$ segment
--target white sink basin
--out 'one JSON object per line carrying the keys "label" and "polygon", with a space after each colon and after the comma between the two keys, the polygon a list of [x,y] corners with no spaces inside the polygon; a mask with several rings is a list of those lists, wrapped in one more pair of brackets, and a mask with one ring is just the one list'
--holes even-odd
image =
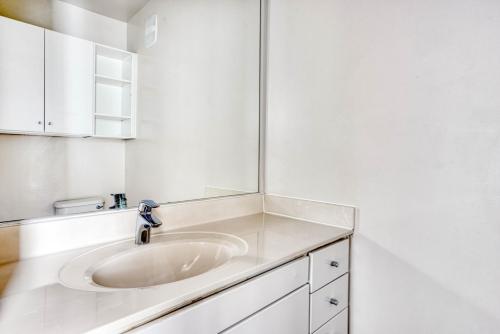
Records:
{"label": "white sink basin", "polygon": [[221,233],[197,232],[184,232],[180,233],[172,233],[153,236],[149,245],[135,245],[133,240],[122,241],[98,248],[83,254],[70,261],[61,269],[59,276],[61,283],[69,287],[86,290],[97,291],[113,289],[143,288],[175,282],[199,275],[214,269],[224,264],[232,258],[246,254],[247,250],[247,245],[245,241],[235,236]]}

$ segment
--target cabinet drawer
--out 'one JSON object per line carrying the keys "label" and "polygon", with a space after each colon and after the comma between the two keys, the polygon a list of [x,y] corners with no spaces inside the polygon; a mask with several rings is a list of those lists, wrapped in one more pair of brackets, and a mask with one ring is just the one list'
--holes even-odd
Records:
{"label": "cabinet drawer", "polygon": [[348,334],[348,307],[332,319],[318,329],[314,334]]}
{"label": "cabinet drawer", "polygon": [[326,286],[311,294],[310,301],[310,330],[313,332],[343,310],[348,306],[348,296],[349,274],[345,274],[336,280]]}
{"label": "cabinet drawer", "polygon": [[223,334],[253,334],[257,333],[288,334],[304,334],[308,333],[309,325],[309,311],[308,307],[309,301],[309,287],[306,285],[265,308],[252,316],[223,332]]}
{"label": "cabinet drawer", "polygon": [[349,239],[338,242],[330,246],[320,249],[309,254],[310,260],[310,282],[311,292],[313,292],[324,286],[347,272],[349,268]]}
{"label": "cabinet drawer", "polygon": [[308,259],[304,257],[267,272],[212,296],[206,298],[196,303],[148,323],[130,332],[130,333],[153,334],[160,334],[164,333],[173,334],[196,333],[211,334],[219,333],[227,328],[259,311],[282,297],[307,284]]}

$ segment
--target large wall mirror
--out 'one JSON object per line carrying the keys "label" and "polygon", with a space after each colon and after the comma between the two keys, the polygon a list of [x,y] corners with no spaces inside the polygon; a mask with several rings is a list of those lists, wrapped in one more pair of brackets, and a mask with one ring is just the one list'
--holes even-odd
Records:
{"label": "large wall mirror", "polygon": [[0,0],[0,221],[5,222],[42,217],[136,207],[141,199],[152,199],[162,203],[258,192],[259,161],[260,0]]}

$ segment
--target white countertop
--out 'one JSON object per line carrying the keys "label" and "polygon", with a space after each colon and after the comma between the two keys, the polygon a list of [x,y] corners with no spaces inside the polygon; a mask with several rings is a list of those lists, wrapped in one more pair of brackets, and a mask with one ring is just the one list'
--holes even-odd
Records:
{"label": "white countertop", "polygon": [[352,230],[307,222],[268,214],[258,214],[179,229],[174,231],[196,231],[229,233],[240,237],[248,243],[248,253],[244,256],[234,258],[222,266],[201,275],[180,281],[155,287],[118,291],[95,292],[75,290],[61,285],[58,280],[58,273],[61,266],[74,257],[97,246],[25,260],[0,267],[0,282],[9,282],[0,301],[0,333],[120,333],[138,326],[215,292],[219,291],[303,255],[312,250],[352,234]]}

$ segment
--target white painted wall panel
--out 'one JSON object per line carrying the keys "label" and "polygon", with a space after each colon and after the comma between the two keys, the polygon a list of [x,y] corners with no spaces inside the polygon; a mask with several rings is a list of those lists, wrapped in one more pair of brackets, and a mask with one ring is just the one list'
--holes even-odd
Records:
{"label": "white painted wall panel", "polygon": [[500,251],[500,205],[500,152],[498,148],[500,127],[500,5],[498,1],[451,0],[435,1],[412,1],[270,0],[269,99],[266,188],[270,193],[358,206],[360,210],[352,244],[351,333],[419,334],[424,333],[456,334],[497,333],[500,326],[500,267],[496,265]]}
{"label": "white painted wall panel", "polygon": [[40,136],[0,135],[0,179],[2,183],[0,190],[0,221],[50,216],[54,214],[53,202],[66,199],[96,196],[102,196],[106,201],[106,206],[114,204],[110,194],[124,192],[125,166],[125,142],[116,140],[69,138]]}

